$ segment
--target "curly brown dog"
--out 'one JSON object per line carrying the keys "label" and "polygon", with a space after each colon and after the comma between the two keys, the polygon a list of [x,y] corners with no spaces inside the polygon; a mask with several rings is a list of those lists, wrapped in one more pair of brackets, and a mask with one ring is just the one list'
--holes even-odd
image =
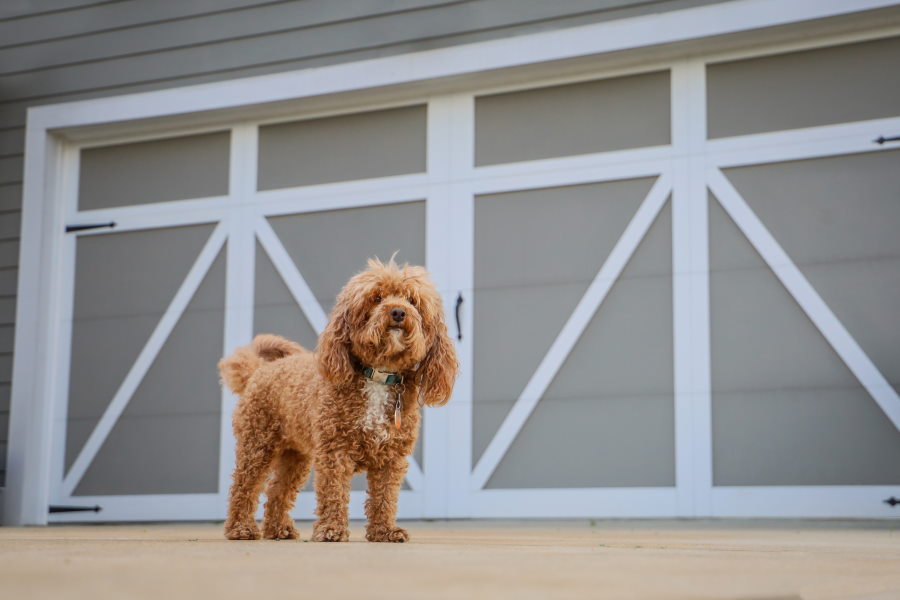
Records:
{"label": "curly brown dog", "polygon": [[367,471],[368,485],[366,539],[377,542],[406,542],[409,534],[395,523],[399,491],[418,435],[421,403],[434,406],[448,402],[458,367],[454,346],[447,333],[440,296],[422,268],[371,259],[366,270],[354,276],[341,291],[315,353],[276,335],[261,335],[218,364],[223,380],[240,398],[232,418],[236,442],[236,461],[224,534],[230,539],[258,539],[261,535],[254,518],[260,492],[269,472],[275,473],[268,484],[262,535],[273,540],[299,537],[289,513],[299,492],[314,465],[318,517],[313,529],[314,541],[348,541],[348,507],[352,474]]}

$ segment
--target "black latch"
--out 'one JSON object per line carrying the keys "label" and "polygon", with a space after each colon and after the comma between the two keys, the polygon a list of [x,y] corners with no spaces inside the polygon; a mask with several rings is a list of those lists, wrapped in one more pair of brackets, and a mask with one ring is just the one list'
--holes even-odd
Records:
{"label": "black latch", "polygon": [[885,142],[896,141],[900,141],[900,136],[895,136],[889,137],[881,136],[872,141],[882,146]]}
{"label": "black latch", "polygon": [[93,229],[104,228],[114,228],[117,224],[114,222],[107,222],[109,223],[91,224],[81,224],[67,225],[65,229],[66,233]]}
{"label": "black latch", "polygon": [[883,501],[885,503],[891,506],[892,507],[896,507],[899,503],[900,505],[900,499],[897,498],[893,496],[891,496],[891,497]]}
{"label": "black latch", "polygon": [[79,512],[84,511],[99,512],[103,509],[99,505],[91,506],[71,506],[49,505],[49,513]]}

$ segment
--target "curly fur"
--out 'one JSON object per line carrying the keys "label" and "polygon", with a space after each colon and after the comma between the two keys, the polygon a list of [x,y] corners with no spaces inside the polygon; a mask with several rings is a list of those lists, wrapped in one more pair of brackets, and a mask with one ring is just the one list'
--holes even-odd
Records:
{"label": "curly fur", "polygon": [[[316,471],[317,520],[313,528],[314,541],[347,541],[350,482],[354,473],[368,472],[367,539],[374,542],[407,542],[409,534],[395,523],[397,498],[418,435],[421,403],[437,406],[448,402],[459,365],[444,322],[441,298],[422,267],[370,260],[366,270],[352,277],[340,293],[315,353],[279,336],[263,334],[218,363],[223,382],[241,398],[232,416],[236,443],[236,462],[224,535],[230,539],[294,539],[298,535],[289,513],[313,465]],[[362,365],[402,374],[402,386],[386,386],[363,378]],[[254,520],[258,497],[270,472],[262,533]],[[398,391],[403,395],[400,428],[394,427],[393,399]],[[398,324],[391,316],[391,309],[404,309],[406,317]]]}

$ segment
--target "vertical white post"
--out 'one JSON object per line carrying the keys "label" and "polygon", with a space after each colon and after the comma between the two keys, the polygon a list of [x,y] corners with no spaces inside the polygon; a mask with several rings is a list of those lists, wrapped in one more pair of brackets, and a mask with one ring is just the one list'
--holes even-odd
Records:
{"label": "vertical white post", "polygon": [[[232,128],[231,141],[229,183],[229,201],[232,205],[228,212],[224,225],[228,234],[227,245],[226,289],[223,356],[231,353],[235,347],[249,343],[253,332],[254,281],[255,275],[255,236],[253,226],[255,219],[252,213],[252,196],[256,190],[256,177],[258,142],[257,126],[244,124]],[[219,493],[222,498],[221,509],[224,516],[230,479],[234,466],[234,440],[231,425],[231,417],[237,398],[224,386],[222,392],[219,473]]]}
{"label": "vertical white post", "polygon": [[17,329],[9,430],[9,441],[3,519],[4,525],[43,525],[47,524],[50,489],[54,396],[54,371],[47,358],[56,355],[55,348],[59,341],[53,316],[59,314],[60,294],[54,292],[58,286],[63,259],[61,254],[64,231],[63,211],[57,208],[67,169],[62,145],[51,137],[40,123],[29,122],[26,134],[22,227],[18,290],[18,297],[39,300],[35,302],[18,302],[16,312]]}
{"label": "vertical white post", "polygon": [[[443,97],[429,101],[428,105],[427,138],[427,171],[430,183],[426,207],[426,265],[436,286],[441,293],[445,304],[445,317],[448,327],[452,329],[452,291],[450,279],[452,232],[449,228],[451,210],[448,186],[450,167],[450,138],[452,123],[452,108]],[[447,516],[447,480],[449,457],[447,450],[451,436],[445,407],[435,410],[425,409],[423,428],[423,456],[424,492],[423,511],[425,517],[440,518]]]}
{"label": "vertical white post", "polygon": [[464,302],[460,305],[460,327],[463,339],[456,342],[460,367],[460,373],[448,416],[450,421],[451,439],[446,450],[451,457],[448,500],[450,509],[448,516],[466,518],[473,516],[471,507],[473,490],[471,473],[473,465],[472,448],[473,431],[474,305],[474,197],[471,184],[475,160],[475,104],[473,95],[461,94],[448,99],[453,105],[450,184],[449,189],[452,206],[450,227],[454,233],[453,261],[451,275],[455,293],[453,298],[454,320],[450,331],[456,335],[455,310],[456,297],[461,294]]}
{"label": "vertical white post", "polygon": [[[63,233],[58,251],[60,257],[57,301],[58,313],[52,316],[57,341],[53,345],[56,354],[48,356],[55,384],[49,396],[52,414],[50,453],[49,491],[51,504],[69,504],[68,494],[64,493],[65,463],[72,345],[77,249],[77,235]],[[63,164],[61,171],[62,180],[59,189],[59,197],[64,223],[78,211],[78,188],[80,161],[80,151],[77,147],[67,146],[60,153]]]}
{"label": "vertical white post", "polygon": [[450,403],[443,408],[428,410],[425,420],[424,459],[425,483],[425,515],[431,517],[467,516],[465,505],[471,467],[471,320],[470,316],[471,304],[471,212],[472,196],[468,183],[461,182],[471,173],[473,162],[473,100],[470,95],[460,94],[432,99],[428,111],[428,160],[429,190],[427,224],[427,263],[445,302],[445,315],[450,335],[457,338],[456,307],[457,296],[462,292],[464,300],[461,322],[463,329],[463,340],[456,343],[461,369]]}
{"label": "vertical white post", "polygon": [[672,71],[672,130],[674,187],[673,192],[673,312],[674,334],[677,510],[679,516],[708,516],[711,512],[712,464],[711,399],[710,390],[710,333],[708,252],[708,216],[704,152],[706,136],[706,119],[705,64],[699,60],[685,60],[674,65]]}

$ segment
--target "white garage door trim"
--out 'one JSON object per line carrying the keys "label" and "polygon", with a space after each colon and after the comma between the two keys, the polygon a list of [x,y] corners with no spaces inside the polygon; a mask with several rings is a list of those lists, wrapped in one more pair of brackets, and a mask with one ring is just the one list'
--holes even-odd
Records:
{"label": "white garage door trim", "polygon": [[[184,132],[195,111],[248,108],[264,103],[459,75],[802,21],[894,5],[889,0],[861,0],[851,7],[837,0],[809,1],[744,0],[720,5],[332,67],[230,82],[30,109],[26,137],[23,228],[8,479],[6,523],[44,523],[50,494],[52,424],[58,419],[49,400],[62,386],[44,357],[61,358],[62,331],[47,325],[46,315],[64,314],[70,243],[61,233],[70,212],[61,210],[72,186],[72,146],[53,130],[84,136],[68,128],[171,116],[170,132]],[[367,205],[402,188],[417,198],[428,197],[428,263],[434,271],[449,274],[439,285],[444,290],[466,287],[464,256],[452,255],[449,230],[470,231],[472,214],[450,209],[450,203],[480,191],[503,189],[510,181],[525,187],[626,177],[633,173],[667,173],[673,185],[674,268],[697,274],[675,289],[677,494],[672,504],[668,490],[645,490],[647,506],[666,498],[661,514],[698,515],[727,514],[751,494],[763,513],[771,488],[742,488],[737,496],[711,485],[707,261],[705,233],[696,230],[706,223],[706,207],[696,200],[706,188],[708,162],[717,167],[733,161],[764,162],[773,156],[802,157],[879,150],[850,141],[845,135],[897,125],[894,119],[841,126],[815,128],[707,142],[704,133],[704,61],[682,61],[672,66],[673,146],[473,169],[464,136],[472,130],[472,94],[436,97],[429,104],[429,139],[429,174],[312,187],[289,192],[306,199],[304,206],[326,208],[341,196],[351,205]],[[471,504],[474,487],[467,469],[458,468],[458,456],[436,450],[451,447],[452,432],[466,419],[466,398],[457,396],[445,416],[427,420],[426,458],[439,480],[427,475],[425,514],[475,516],[510,507],[507,503],[485,499],[484,511]],[[164,212],[161,206],[81,212],[79,217],[104,218],[107,213],[140,217],[140,227],[172,221],[210,222],[211,200],[173,205],[177,215]],[[572,491],[558,497],[571,505],[560,514],[583,514],[583,507],[614,500],[627,490],[596,490],[589,493]],[[147,139],[147,126],[137,122],[97,129],[94,140]],[[768,48],[767,53],[896,34],[896,28]],[[815,488],[792,488],[794,500],[771,510],[815,512]],[[851,486],[837,486],[835,514],[840,513],[859,491]],[[882,389],[875,398],[896,424],[896,396]],[[522,513],[541,514],[547,498],[535,491]],[[229,272],[228,301],[240,305],[239,274]],[[252,240],[235,219],[222,225],[246,246]],[[278,211],[279,193],[259,193],[258,200]],[[225,337],[229,343],[247,336],[238,326]],[[868,368],[856,353],[850,352],[856,370]],[[471,350],[463,343],[462,359],[471,361]],[[878,379],[867,370],[866,381],[877,387]],[[248,146],[235,145],[235,152],[253,152]],[[625,498],[622,505],[635,513],[635,506]],[[709,182],[722,188],[714,171]],[[890,514],[873,508],[867,516]],[[846,355],[851,346],[838,340]],[[471,324],[471,304],[464,313]],[[724,202],[741,207],[733,198]]]}

